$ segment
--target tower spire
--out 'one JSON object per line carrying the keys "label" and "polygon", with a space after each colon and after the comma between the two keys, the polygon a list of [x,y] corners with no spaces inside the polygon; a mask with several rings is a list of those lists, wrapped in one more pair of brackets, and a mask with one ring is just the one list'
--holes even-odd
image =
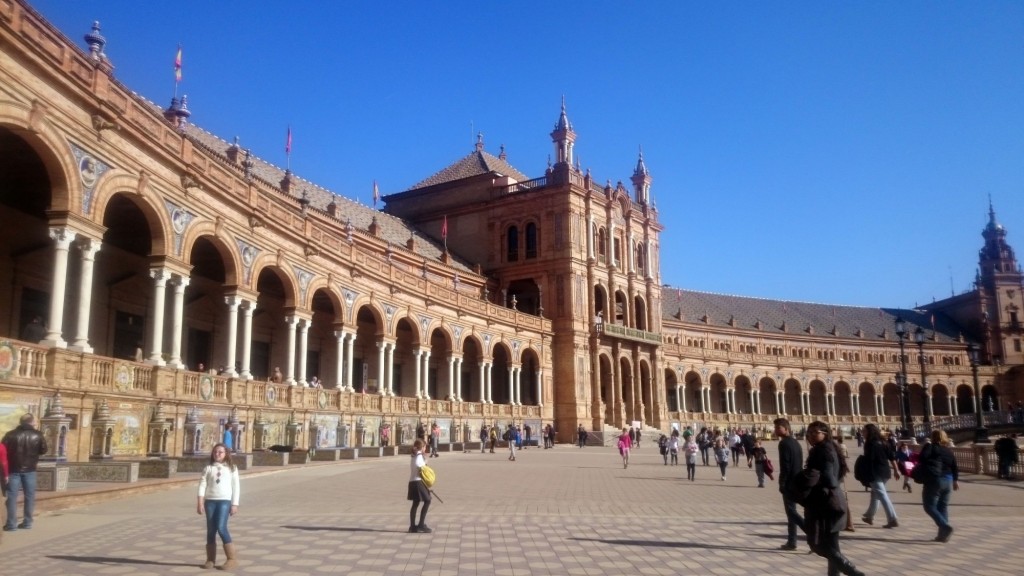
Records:
{"label": "tower spire", "polygon": [[640,145],[638,161],[633,175],[631,179],[633,184],[637,203],[644,205],[650,204],[650,188],[652,180],[644,162],[642,147]]}
{"label": "tower spire", "polygon": [[555,165],[565,164],[571,167],[573,160],[573,151],[576,135],[566,113],[565,98],[563,94],[562,98],[561,109],[559,118],[551,134],[554,146]]}

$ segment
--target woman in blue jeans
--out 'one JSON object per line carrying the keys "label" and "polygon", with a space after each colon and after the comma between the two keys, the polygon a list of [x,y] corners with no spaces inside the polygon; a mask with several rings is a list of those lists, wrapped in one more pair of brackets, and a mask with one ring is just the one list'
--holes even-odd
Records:
{"label": "woman in blue jeans", "polygon": [[887,517],[887,522],[882,528],[898,528],[898,521],[895,510],[886,490],[886,482],[892,477],[899,479],[900,475],[896,465],[895,454],[882,439],[880,429],[874,424],[866,424],[862,430],[865,438],[864,447],[864,455],[870,466],[870,481],[871,497],[868,509],[861,518],[865,523],[871,525],[879,504],[881,504]]}
{"label": "woman in blue jeans", "polygon": [[199,485],[197,503],[197,513],[206,517],[207,528],[206,549],[206,561],[202,568],[209,569],[214,567],[216,559],[216,537],[220,535],[227,560],[219,568],[223,570],[230,570],[236,567],[236,555],[232,539],[227,527],[228,517],[237,514],[240,492],[240,486],[238,469],[232,462],[227,447],[221,442],[213,447],[209,463],[203,471]]}
{"label": "woman in blue jeans", "polygon": [[943,430],[933,430],[930,437],[931,442],[922,448],[917,466],[923,467],[926,474],[922,495],[922,502],[925,512],[931,517],[938,527],[938,534],[934,540],[938,542],[947,542],[955,529],[949,524],[948,507],[952,491],[958,490],[958,468],[954,455],[949,448],[950,440]]}

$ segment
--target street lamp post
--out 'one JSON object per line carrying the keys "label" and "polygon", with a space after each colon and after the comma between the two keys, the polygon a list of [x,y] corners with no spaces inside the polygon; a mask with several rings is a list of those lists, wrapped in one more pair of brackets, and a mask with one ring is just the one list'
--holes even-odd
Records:
{"label": "street lamp post", "polygon": [[931,411],[931,403],[926,380],[926,371],[925,367],[926,363],[923,348],[925,340],[925,331],[919,326],[914,333],[914,337],[919,349],[919,359],[921,374],[921,383],[923,391],[924,407],[924,422],[927,423],[930,421],[929,415]]}
{"label": "street lamp post", "polygon": [[989,444],[988,431],[984,426],[982,410],[982,401],[978,374],[978,370],[980,350],[978,345],[972,342],[967,346],[973,379],[975,398],[976,432],[975,430],[975,444]]}
{"label": "street lamp post", "polygon": [[910,409],[907,378],[906,371],[906,358],[904,346],[907,333],[905,322],[900,316],[895,321],[895,332],[898,339],[900,351],[900,364],[901,368],[900,372],[896,377],[898,390],[900,397],[901,425],[903,438],[908,438],[912,437],[910,426]]}

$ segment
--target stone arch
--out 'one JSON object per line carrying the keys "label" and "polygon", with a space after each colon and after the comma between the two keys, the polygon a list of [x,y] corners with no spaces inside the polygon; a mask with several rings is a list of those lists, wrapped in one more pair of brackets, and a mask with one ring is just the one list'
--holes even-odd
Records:
{"label": "stone arch", "polygon": [[497,341],[492,345],[491,352],[492,363],[491,372],[491,393],[495,404],[509,404],[512,400],[510,394],[509,385],[510,379],[509,368],[513,366],[513,357],[511,347],[505,342],[501,341]]}
{"label": "stone arch", "polygon": [[760,414],[782,414],[778,404],[778,384],[770,377],[765,377],[761,378],[758,384],[758,389],[760,400]]}
{"label": "stone arch", "polygon": [[727,412],[726,407],[728,406],[726,399],[728,384],[722,374],[716,372],[710,375],[709,381],[710,389],[710,412],[719,414],[723,414]]}
{"label": "stone arch", "polygon": [[709,411],[702,397],[703,382],[701,376],[698,372],[691,370],[684,375],[684,390],[683,392],[688,411],[705,413]]}
{"label": "stone arch", "polygon": [[175,256],[168,252],[170,228],[161,207],[155,205],[147,195],[136,194],[133,189],[121,184],[125,182],[136,179],[117,176],[105,180],[104,186],[110,189],[109,194],[100,195],[98,190],[93,206],[100,223],[104,222],[110,209],[124,202],[129,203],[141,212],[149,229],[151,246],[149,252],[150,256]]}
{"label": "stone arch", "polygon": [[675,370],[667,366],[664,370],[664,388],[667,401],[667,410],[670,412],[676,412],[681,411],[681,406],[677,394],[676,388],[679,380]]}
{"label": "stone arch", "polygon": [[0,128],[4,128],[25,142],[36,154],[44,166],[49,180],[50,196],[49,210],[60,212],[65,211],[82,214],[81,210],[73,207],[81,207],[82,187],[81,180],[70,176],[78,172],[78,168],[65,137],[44,117],[39,121],[32,121],[33,109],[29,106],[3,99],[0,103]]}
{"label": "stone arch", "polygon": [[814,415],[821,416],[827,414],[827,410],[826,406],[827,400],[827,389],[825,383],[818,379],[810,381],[809,388],[808,402],[810,411],[810,415]]}
{"label": "stone arch", "polygon": [[269,254],[263,253],[253,262],[251,280],[253,284],[251,288],[258,291],[259,280],[264,271],[274,274],[281,283],[284,291],[282,308],[295,308],[299,307],[297,295],[297,285],[294,276],[284,267],[277,264],[277,254]]}
{"label": "stone arch", "polygon": [[614,373],[611,359],[608,354],[601,352],[598,360],[599,374],[598,376],[600,385],[599,387],[600,399],[604,408],[604,412],[603,416],[606,423],[615,424],[614,395]]}
{"label": "stone arch", "polygon": [[539,353],[529,346],[521,350],[520,356],[521,374],[520,380],[521,390],[521,404],[526,405],[540,406],[543,402],[543,390],[538,390],[538,383],[542,382],[540,358]]}
{"label": "stone arch", "polygon": [[858,386],[858,402],[859,414],[863,416],[879,416],[876,396],[876,392],[873,383],[866,381],[862,381]]}
{"label": "stone arch", "polygon": [[887,382],[882,387],[882,403],[885,415],[893,416],[897,416],[901,413],[900,396],[898,389],[895,383]]}
{"label": "stone arch", "polygon": [[851,416],[854,414],[852,389],[849,383],[843,380],[835,382],[833,389],[833,400],[836,415]]}
{"label": "stone arch", "polygon": [[642,421],[649,424],[653,424],[655,420],[654,415],[654,383],[655,379],[650,367],[649,361],[645,358],[640,358],[638,362],[640,380],[638,388],[640,395],[640,402],[642,405]]}
{"label": "stone arch", "polygon": [[214,227],[211,223],[200,223],[195,230],[190,230],[182,240],[182,256],[187,263],[193,264],[193,255],[196,244],[203,240],[209,242],[220,257],[224,269],[225,277],[224,284],[230,286],[239,285],[242,277],[240,267],[240,260],[231,246],[216,234]]}
{"label": "stone arch", "polygon": [[792,378],[788,378],[784,384],[784,413],[794,415],[803,414],[802,403],[802,394],[803,390],[799,382]]}
{"label": "stone arch", "polygon": [[626,354],[620,354],[617,360],[619,367],[619,371],[621,382],[621,387],[619,394],[622,401],[626,421],[623,425],[638,419],[635,410],[636,400],[634,392],[634,377],[632,361]]}
{"label": "stone arch", "polygon": [[947,416],[951,415],[950,410],[950,390],[948,386],[944,384],[935,384],[930,387],[931,393],[931,401],[932,413],[936,416]]}
{"label": "stone arch", "polygon": [[753,387],[748,376],[740,374],[736,377],[733,383],[734,407],[737,413],[742,414],[750,415],[754,413],[754,407],[751,400],[751,394]]}

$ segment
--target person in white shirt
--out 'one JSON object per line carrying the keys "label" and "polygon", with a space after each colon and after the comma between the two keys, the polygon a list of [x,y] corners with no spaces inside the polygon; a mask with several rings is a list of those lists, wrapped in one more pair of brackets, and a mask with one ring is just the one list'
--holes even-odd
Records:
{"label": "person in white shirt", "polygon": [[[408,488],[407,499],[411,501],[409,533],[429,533],[433,531],[424,523],[432,498],[429,491],[422,481],[419,469],[426,465],[423,453],[426,444],[423,439],[417,438],[413,444],[410,463],[410,476]],[[420,512],[418,525],[416,521],[417,509],[422,502],[422,506]]]}
{"label": "person in white shirt", "polygon": [[238,566],[235,548],[227,526],[229,516],[237,514],[240,492],[239,470],[232,462],[228,448],[222,443],[218,443],[212,449],[209,463],[204,469],[200,480],[197,499],[197,514],[206,516],[207,526],[206,561],[202,568],[208,569],[213,568],[216,560],[216,535],[220,535],[226,557],[225,563],[218,569],[229,570]]}

